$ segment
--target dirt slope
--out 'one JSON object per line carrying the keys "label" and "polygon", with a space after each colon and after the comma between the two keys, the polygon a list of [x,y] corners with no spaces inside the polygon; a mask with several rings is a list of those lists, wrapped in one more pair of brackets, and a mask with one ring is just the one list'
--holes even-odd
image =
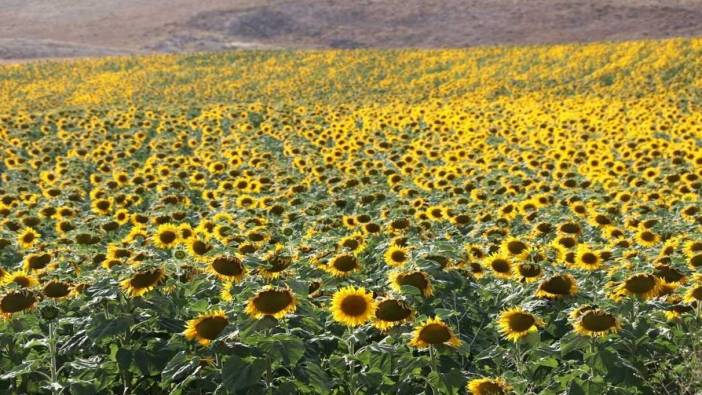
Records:
{"label": "dirt slope", "polygon": [[0,59],[23,59],[156,52],[216,50],[231,48],[341,48],[376,47],[458,47],[489,44],[517,44],[657,38],[702,35],[702,0],[455,0],[287,0],[16,0],[3,0],[0,4]]}

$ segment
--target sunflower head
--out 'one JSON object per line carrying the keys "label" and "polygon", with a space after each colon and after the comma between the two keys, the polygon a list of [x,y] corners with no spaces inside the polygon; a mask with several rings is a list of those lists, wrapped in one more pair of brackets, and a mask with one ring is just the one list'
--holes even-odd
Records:
{"label": "sunflower head", "polygon": [[331,310],[333,319],[342,324],[351,327],[359,326],[367,322],[374,316],[377,306],[376,302],[374,301],[371,293],[362,288],[358,288],[351,286],[340,289],[334,293],[331,302]]}
{"label": "sunflower head", "polygon": [[541,282],[535,295],[540,298],[553,299],[558,299],[575,295],[577,291],[577,284],[575,278],[569,274],[559,274],[551,277]]}
{"label": "sunflower head", "polygon": [[612,314],[600,309],[589,309],[578,316],[573,325],[575,331],[579,334],[592,337],[603,336],[609,333],[616,333],[621,327],[619,320]]}
{"label": "sunflower head", "polygon": [[132,277],[126,279],[121,282],[122,287],[130,296],[135,297],[141,296],[155,288],[163,279],[165,274],[162,268],[155,268],[135,273]]}
{"label": "sunflower head", "polygon": [[324,268],[331,274],[336,277],[345,277],[350,275],[351,273],[360,269],[360,264],[357,257],[355,255],[347,253],[343,253],[332,257],[328,263]]}
{"label": "sunflower head", "polygon": [[430,346],[446,345],[456,347],[460,345],[461,343],[460,339],[456,337],[451,328],[438,317],[434,317],[426,320],[415,328],[412,339],[410,342],[410,346],[420,348],[426,348]]}
{"label": "sunflower head", "polygon": [[297,307],[297,301],[294,294],[290,289],[284,288],[275,288],[270,286],[266,286],[248,300],[245,312],[254,319],[260,319],[266,316],[270,316],[276,319],[280,319],[286,315],[295,311]]}
{"label": "sunflower head", "polygon": [[511,257],[518,260],[523,260],[528,256],[529,252],[529,246],[526,242],[514,237],[508,237],[502,241],[501,246],[501,252],[506,256]]}
{"label": "sunflower head", "polygon": [[154,245],[159,248],[166,249],[170,249],[178,245],[181,240],[180,237],[180,231],[178,228],[178,226],[170,223],[160,224],[152,238]]}
{"label": "sunflower head", "polygon": [[503,395],[508,394],[511,390],[511,388],[503,378],[481,378],[479,379],[474,379],[467,383],[467,388],[468,392],[473,395]]}
{"label": "sunflower head", "polygon": [[373,321],[373,325],[377,328],[383,331],[400,324],[410,321],[414,317],[414,313],[410,306],[403,301],[395,299],[385,299],[379,302],[378,302]]}
{"label": "sunflower head", "polygon": [[22,289],[9,292],[0,297],[0,315],[5,318],[11,318],[13,314],[19,313],[33,308],[37,300],[34,293],[25,289]]}
{"label": "sunflower head", "polygon": [[387,264],[392,267],[399,267],[404,265],[409,259],[409,249],[405,247],[400,246],[393,244],[386,251],[384,255],[384,259]]}
{"label": "sunflower head", "polygon": [[223,281],[230,282],[239,282],[244,276],[246,272],[242,261],[239,257],[232,255],[220,255],[210,259],[207,269],[207,271]]}
{"label": "sunflower head", "polygon": [[626,295],[638,297],[643,300],[647,300],[657,296],[661,286],[661,280],[656,276],[652,274],[642,273],[638,273],[629,277],[620,284],[612,295],[615,300],[617,300]]}
{"label": "sunflower head", "polygon": [[416,288],[421,291],[424,297],[430,297],[433,293],[432,286],[428,274],[422,271],[416,270],[417,271],[401,272],[392,272],[389,276],[391,288],[398,292],[402,292],[402,286],[411,286]]}
{"label": "sunflower head", "polygon": [[508,256],[500,254],[494,254],[485,259],[484,266],[492,270],[494,276],[503,279],[511,279],[514,273],[514,269],[512,261]]}
{"label": "sunflower head", "polygon": [[498,319],[498,324],[500,332],[509,340],[516,342],[530,333],[537,331],[538,328],[543,326],[543,321],[538,317],[520,308],[512,308],[502,312]]}
{"label": "sunflower head", "polygon": [[200,315],[194,319],[188,321],[183,335],[189,340],[195,340],[200,344],[207,347],[212,341],[218,338],[229,322],[223,310],[217,310]]}

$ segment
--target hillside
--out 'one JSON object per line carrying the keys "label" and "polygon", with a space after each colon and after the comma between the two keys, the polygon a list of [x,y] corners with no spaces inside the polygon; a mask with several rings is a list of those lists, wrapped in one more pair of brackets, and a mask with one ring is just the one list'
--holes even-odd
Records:
{"label": "hillside", "polygon": [[279,1],[243,0],[234,2],[226,0],[189,1],[185,0],[55,0],[10,0],[3,2],[0,13],[0,59],[12,60],[142,53],[217,50],[236,48],[335,48],[460,47],[494,44],[529,44],[696,36],[702,34],[702,0],[659,1],[647,0],[566,1],[562,0],[431,0],[329,1],[311,0]]}

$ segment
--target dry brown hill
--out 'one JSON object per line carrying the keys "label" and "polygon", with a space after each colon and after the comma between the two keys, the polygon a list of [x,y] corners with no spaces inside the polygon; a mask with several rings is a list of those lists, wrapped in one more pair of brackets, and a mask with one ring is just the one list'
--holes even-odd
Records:
{"label": "dry brown hill", "polygon": [[655,38],[702,35],[702,0],[602,0],[598,1],[554,0],[297,0],[290,1],[261,0],[3,0],[0,4],[0,59],[22,59],[158,52],[216,50],[234,48],[459,47],[490,44],[523,44]]}

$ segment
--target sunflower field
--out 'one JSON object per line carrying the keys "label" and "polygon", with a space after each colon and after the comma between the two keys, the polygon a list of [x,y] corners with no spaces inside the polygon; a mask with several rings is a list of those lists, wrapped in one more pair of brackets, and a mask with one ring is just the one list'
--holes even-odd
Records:
{"label": "sunflower field", "polygon": [[702,384],[702,39],[449,50],[255,51],[108,58],[0,66],[0,394],[699,394]]}

